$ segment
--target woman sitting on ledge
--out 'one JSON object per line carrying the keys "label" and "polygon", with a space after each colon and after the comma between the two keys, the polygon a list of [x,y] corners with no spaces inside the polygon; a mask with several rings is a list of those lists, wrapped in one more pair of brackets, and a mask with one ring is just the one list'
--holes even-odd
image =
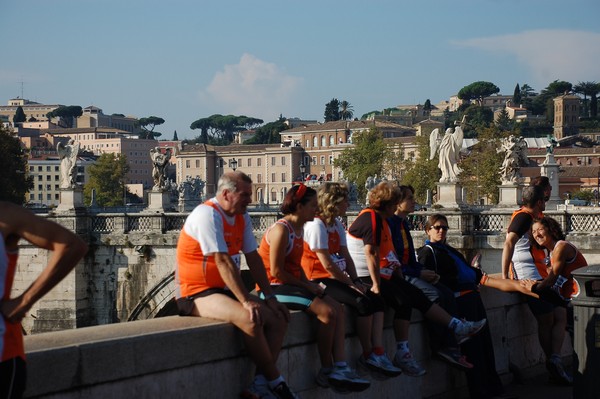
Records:
{"label": "woman sitting on ledge", "polygon": [[[453,290],[458,312],[458,317],[474,320],[487,318],[487,314],[479,293],[478,286],[483,274],[480,269],[470,266],[462,254],[446,243],[446,236],[449,228],[447,218],[439,213],[429,216],[425,226],[425,231],[428,237],[424,246],[418,249],[418,260],[427,269],[436,273],[444,285]],[[466,370],[467,382],[471,398],[480,398],[497,397],[504,393],[502,383],[496,371],[494,350],[489,326],[485,326],[479,334],[460,346],[463,352],[475,366],[471,369]],[[488,279],[502,282],[511,280],[504,280]]]}
{"label": "woman sitting on ledge", "polygon": [[341,391],[362,391],[370,386],[370,381],[360,378],[347,364],[345,356],[345,320],[343,307],[330,296],[325,296],[325,289],[320,285],[307,279],[301,265],[301,261],[304,247],[303,227],[306,222],[312,221],[318,208],[316,190],[301,184],[293,187],[287,193],[281,206],[284,217],[271,226],[265,233],[261,241],[259,252],[267,271],[273,293],[278,301],[295,310],[302,310],[315,316],[319,321],[317,344],[322,367],[316,377],[317,384],[323,387],[332,387]]}

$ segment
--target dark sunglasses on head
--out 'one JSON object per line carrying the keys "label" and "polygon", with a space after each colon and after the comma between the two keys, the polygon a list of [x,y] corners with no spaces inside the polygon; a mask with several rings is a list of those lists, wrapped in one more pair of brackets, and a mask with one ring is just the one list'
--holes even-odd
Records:
{"label": "dark sunglasses on head", "polygon": [[435,226],[431,226],[431,228],[436,230],[437,231],[441,230],[446,231],[450,230],[449,229],[449,227],[447,226],[433,225]]}

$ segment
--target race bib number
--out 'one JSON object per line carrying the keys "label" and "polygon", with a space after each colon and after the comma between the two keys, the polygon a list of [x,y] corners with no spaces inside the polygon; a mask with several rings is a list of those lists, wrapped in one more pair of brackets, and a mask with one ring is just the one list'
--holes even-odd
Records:
{"label": "race bib number", "polygon": [[391,278],[394,271],[394,268],[389,267],[385,267],[380,269],[380,274],[381,278],[388,280]]}
{"label": "race bib number", "polygon": [[346,263],[345,258],[335,254],[331,255],[333,260],[335,264],[341,271],[345,271],[347,266]]}
{"label": "race bib number", "polygon": [[397,257],[395,253],[392,251],[390,251],[385,257],[386,260],[388,264],[387,267],[389,267],[393,269],[400,266],[400,262]]}
{"label": "race bib number", "polygon": [[231,258],[235,264],[238,271],[240,270],[241,266],[241,255],[239,254],[235,254],[237,255],[232,255]]}

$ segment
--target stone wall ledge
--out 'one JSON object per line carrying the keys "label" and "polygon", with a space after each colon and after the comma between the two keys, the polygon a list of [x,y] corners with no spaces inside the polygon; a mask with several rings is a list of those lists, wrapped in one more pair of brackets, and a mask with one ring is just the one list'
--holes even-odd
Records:
{"label": "stone wall ledge", "polygon": [[[91,327],[27,336],[25,340],[28,362],[28,384],[25,397],[54,398],[187,398],[191,397],[214,398],[235,398],[252,379],[253,367],[245,353],[241,335],[232,325],[204,318],[170,316],[156,319]],[[537,342],[535,325],[528,309],[520,295],[503,293],[483,287],[482,292],[492,332],[498,372],[507,380],[511,378],[509,364],[515,365],[522,370],[539,369],[543,356]],[[451,397],[466,390],[464,373],[430,357],[427,335],[421,315],[414,311],[409,340],[413,353],[429,370],[423,378],[400,377],[383,381],[372,379],[372,387],[361,394],[345,395],[350,398],[359,397]],[[291,386],[304,397],[325,398],[337,396],[333,391],[316,387],[314,377],[320,365],[314,340],[316,323],[303,312],[293,312],[278,365]],[[348,316],[346,346],[349,359],[353,365],[360,352],[360,346],[353,330],[354,319]],[[393,354],[394,341],[391,329],[391,312],[387,313],[385,342],[388,353]]]}

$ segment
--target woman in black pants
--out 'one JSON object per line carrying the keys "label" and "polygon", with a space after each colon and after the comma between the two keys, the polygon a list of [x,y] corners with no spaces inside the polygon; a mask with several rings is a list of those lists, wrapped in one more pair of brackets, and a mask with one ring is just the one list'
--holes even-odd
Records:
{"label": "woman in black pants", "polygon": [[[446,217],[440,214],[436,214],[429,217],[424,229],[429,237],[426,241],[426,245],[418,249],[418,260],[425,268],[435,271],[440,277],[441,282],[454,291],[459,314],[459,317],[470,319],[481,319],[487,317],[485,309],[479,293],[478,285],[483,273],[477,268],[470,266],[462,254],[445,242],[448,229],[448,222]],[[479,334],[461,345],[462,352],[467,356],[474,367],[466,371],[467,381],[471,398],[477,398],[510,397],[505,395],[501,381],[496,371],[494,351],[489,326],[485,326]]]}

